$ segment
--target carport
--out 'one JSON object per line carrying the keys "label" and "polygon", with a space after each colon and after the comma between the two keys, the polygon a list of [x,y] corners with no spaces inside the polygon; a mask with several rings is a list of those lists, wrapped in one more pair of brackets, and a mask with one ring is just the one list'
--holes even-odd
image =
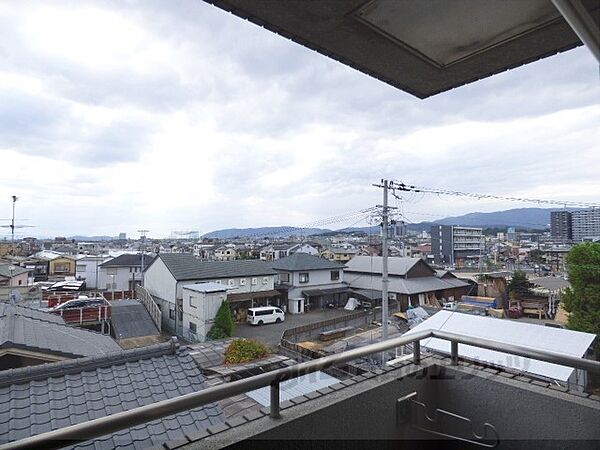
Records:
{"label": "carport", "polygon": [[301,292],[306,299],[307,310],[316,309],[324,309],[328,304],[332,304],[337,307],[344,306],[347,302],[349,290],[346,286],[341,288],[318,289],[304,290]]}

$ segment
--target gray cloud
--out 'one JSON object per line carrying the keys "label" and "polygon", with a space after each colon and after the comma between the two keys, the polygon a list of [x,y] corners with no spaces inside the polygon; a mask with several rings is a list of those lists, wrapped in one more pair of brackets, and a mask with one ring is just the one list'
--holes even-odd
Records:
{"label": "gray cloud", "polygon": [[[598,126],[586,118],[559,129],[553,113],[572,110],[591,111],[600,95],[597,66],[582,47],[425,100],[418,99],[202,2],[177,0],[168,4],[157,1],[91,2],[85,3],[111,12],[143,29],[151,39],[167,46],[171,60],[148,63],[142,70],[135,62],[95,67],[34,48],[16,20],[0,14],[0,76],[4,73],[36,79],[44,86],[41,92],[0,87],[0,152],[15,149],[22,154],[66,162],[75,172],[93,168],[111,169],[128,162],[136,172],[154,171],[172,202],[167,217],[161,212],[144,213],[145,195],[129,186],[120,199],[104,197],[112,180],[100,175],[86,181],[54,180],[52,189],[62,195],[72,193],[94,205],[109,202],[120,227],[135,229],[137,222],[153,221],[156,227],[195,225],[210,228],[244,225],[279,224],[302,216],[322,217],[377,203],[379,192],[369,185],[382,177],[399,178],[416,183],[457,189],[499,193],[516,190],[532,190],[553,184],[597,180]],[[199,199],[201,213],[189,206],[194,199],[181,200],[194,185],[183,183],[195,177],[211,179],[218,199]],[[411,197],[413,208],[428,212],[437,207],[449,215],[470,207],[468,203]],[[328,153],[334,156],[303,174],[288,149],[307,144],[306,159]],[[298,180],[267,183],[282,167]],[[13,10],[26,16],[40,4],[20,2]],[[206,127],[206,141],[201,134],[179,140],[178,133]],[[103,223],[91,208],[81,224]],[[156,143],[155,137],[165,132],[172,141]],[[81,113],[88,110],[99,111],[100,119]],[[71,2],[54,2],[54,6],[72,8]],[[136,217],[126,217],[131,205],[136,207]],[[175,160],[161,163],[160,152]],[[572,156],[575,150],[581,155],[575,167]],[[188,156],[178,148],[193,147]],[[142,42],[136,52],[148,51]],[[517,128],[522,123],[530,124],[530,129]],[[146,167],[151,158],[160,160]],[[86,177],[97,173],[87,170]]]}

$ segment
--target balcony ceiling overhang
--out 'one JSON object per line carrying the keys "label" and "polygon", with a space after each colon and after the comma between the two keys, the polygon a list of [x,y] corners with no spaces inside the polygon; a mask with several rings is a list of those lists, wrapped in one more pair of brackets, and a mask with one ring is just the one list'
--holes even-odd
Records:
{"label": "balcony ceiling overhang", "polygon": [[[549,56],[583,44],[550,0],[317,0],[204,0],[225,10],[420,98],[425,98]],[[581,0],[597,26],[600,21],[600,6],[598,0]]]}

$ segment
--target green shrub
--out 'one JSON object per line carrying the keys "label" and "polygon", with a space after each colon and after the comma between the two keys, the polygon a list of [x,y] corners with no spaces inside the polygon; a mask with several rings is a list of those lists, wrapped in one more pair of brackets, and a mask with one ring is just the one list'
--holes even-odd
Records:
{"label": "green shrub", "polygon": [[227,338],[232,336],[234,328],[234,319],[229,304],[225,301],[223,301],[217,313],[215,318],[215,322],[206,336],[211,340]]}
{"label": "green shrub", "polygon": [[268,348],[262,343],[258,341],[241,338],[232,341],[225,353],[225,362],[229,364],[235,364],[247,362],[262,358],[268,354]]}

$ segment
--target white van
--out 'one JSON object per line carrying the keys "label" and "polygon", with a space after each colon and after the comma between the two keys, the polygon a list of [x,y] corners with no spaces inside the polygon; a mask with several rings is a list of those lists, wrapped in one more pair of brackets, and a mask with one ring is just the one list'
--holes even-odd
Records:
{"label": "white van", "polygon": [[247,322],[253,325],[262,325],[268,323],[278,323],[284,321],[284,312],[278,307],[269,306],[267,307],[257,307],[248,309]]}

